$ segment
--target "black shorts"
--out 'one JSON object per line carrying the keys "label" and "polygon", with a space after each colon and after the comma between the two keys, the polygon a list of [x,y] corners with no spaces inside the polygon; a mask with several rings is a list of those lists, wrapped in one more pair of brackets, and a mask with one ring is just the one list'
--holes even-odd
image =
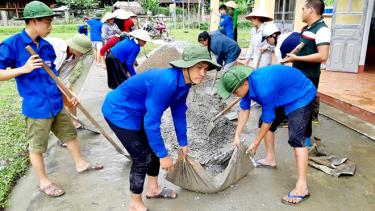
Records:
{"label": "black shorts", "polygon": [[[279,107],[275,109],[275,118],[272,123],[270,130],[271,132],[275,132],[280,124],[286,119],[286,115],[285,114],[284,109],[283,107]],[[260,116],[258,126],[260,128],[263,122],[261,118]]]}
{"label": "black shorts", "polygon": [[288,120],[289,138],[288,142],[291,146],[295,148],[298,147],[305,147],[305,137],[309,137],[309,132],[312,133],[310,132],[308,126],[310,122],[311,125],[311,122],[312,102],[309,103],[309,104],[303,107],[297,109],[293,111],[287,115]]}

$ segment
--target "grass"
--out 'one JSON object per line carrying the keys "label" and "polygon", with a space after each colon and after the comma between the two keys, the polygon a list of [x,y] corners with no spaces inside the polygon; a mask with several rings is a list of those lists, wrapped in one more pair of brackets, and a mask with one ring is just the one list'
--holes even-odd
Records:
{"label": "grass", "polygon": [[0,82],[0,88],[1,90],[0,95],[0,166],[2,166],[0,172],[0,207],[5,207],[7,204],[7,197],[12,187],[18,178],[23,175],[28,166],[29,161],[27,156],[25,130],[25,124],[24,117],[20,114],[21,106],[21,99],[18,95],[14,80],[9,81]]}

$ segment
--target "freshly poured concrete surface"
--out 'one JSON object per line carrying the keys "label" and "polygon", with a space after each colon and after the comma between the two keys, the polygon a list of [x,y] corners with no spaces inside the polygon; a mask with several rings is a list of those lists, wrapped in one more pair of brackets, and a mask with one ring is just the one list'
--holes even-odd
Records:
{"label": "freshly poured concrete surface", "polygon": [[[310,199],[295,207],[290,207],[281,203],[279,199],[294,187],[296,176],[295,162],[292,149],[287,142],[287,129],[280,128],[277,133],[277,154],[278,166],[277,170],[265,169],[254,169],[244,178],[235,185],[220,193],[207,195],[192,192],[180,189],[167,182],[161,176],[160,185],[177,189],[179,196],[174,200],[145,200],[146,205],[152,210],[290,210],[374,210],[375,204],[375,142],[333,121],[321,116],[319,125],[314,128],[316,135],[321,138],[327,152],[341,156],[347,156],[356,162],[357,170],[354,176],[335,178],[313,168],[308,167],[308,176],[309,188],[311,195]],[[81,174],[76,173],[73,162],[67,150],[56,145],[52,145],[46,156],[47,170],[52,180],[66,189],[66,194],[58,198],[52,198],[44,195],[37,190],[37,180],[33,171],[20,179],[10,196],[10,207],[6,210],[33,210],[37,211],[50,210],[126,210],[129,199],[129,184],[128,179],[130,167],[130,162],[125,158],[117,153],[112,146],[107,143],[103,136],[90,134],[86,131],[79,131],[81,144],[85,157],[92,162],[98,162],[105,165],[104,169],[100,171]],[[106,72],[93,65],[91,70],[79,93],[82,103],[96,118],[110,132],[101,114],[101,104],[108,90],[106,83]],[[259,111],[253,110],[246,133],[253,135],[245,136],[249,143],[255,135]],[[261,158],[265,151],[262,144],[255,158]]]}

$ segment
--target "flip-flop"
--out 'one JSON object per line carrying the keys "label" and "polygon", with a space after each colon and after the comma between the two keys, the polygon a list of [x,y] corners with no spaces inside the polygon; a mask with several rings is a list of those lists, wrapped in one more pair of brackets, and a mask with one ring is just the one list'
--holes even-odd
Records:
{"label": "flip-flop", "polygon": [[295,203],[293,203],[288,201],[283,198],[282,197],[281,202],[287,205],[289,205],[293,206],[299,204],[310,197],[310,193],[307,193],[307,194],[303,196],[304,195],[291,195],[291,192],[289,192],[288,195],[288,199],[293,198],[295,198],[302,199],[300,200]]}
{"label": "flip-flop", "polygon": [[[160,194],[153,196],[147,196],[146,194],[146,198],[149,199],[173,199],[177,198],[178,195],[173,190],[165,188],[163,188],[163,189],[160,193]],[[173,193],[175,193],[175,197],[173,197]]]}
{"label": "flip-flop", "polygon": [[276,169],[277,167],[278,166],[273,166],[266,164],[262,164],[264,163],[259,162],[259,160],[256,160],[255,163],[256,164],[255,167],[258,168],[263,168]]}
{"label": "flip-flop", "polygon": [[[64,195],[65,193],[65,191],[61,188],[55,184],[53,183],[50,184],[42,188],[38,186],[40,192],[41,192],[47,195],[48,196],[54,197],[58,197]],[[59,192],[61,193],[56,193]]]}
{"label": "flip-flop", "polygon": [[94,171],[103,169],[104,167],[103,165],[95,164],[89,164],[84,170],[78,171],[78,173],[82,173],[90,171]]}

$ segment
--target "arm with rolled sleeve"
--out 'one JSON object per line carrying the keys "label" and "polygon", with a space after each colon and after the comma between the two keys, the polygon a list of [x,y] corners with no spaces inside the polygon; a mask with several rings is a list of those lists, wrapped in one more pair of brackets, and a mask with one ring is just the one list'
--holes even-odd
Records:
{"label": "arm with rolled sleeve", "polygon": [[187,135],[187,130],[186,113],[187,109],[186,100],[188,93],[180,98],[177,102],[172,105],[171,106],[171,111],[174,123],[176,133],[179,144],[181,147],[189,145],[188,144]]}
{"label": "arm with rolled sleeve", "polygon": [[126,64],[128,69],[128,73],[129,72],[131,76],[133,76],[137,73],[136,72],[133,65],[134,65],[134,62],[137,57],[137,56],[140,51],[140,47],[139,46],[135,48],[131,51],[131,52],[129,56],[128,56],[126,60]]}
{"label": "arm with rolled sleeve", "polygon": [[160,85],[150,87],[146,99],[146,105],[147,111],[144,117],[144,128],[147,135],[149,144],[152,150],[153,150],[157,157],[162,158],[167,157],[168,153],[166,148],[162,137],[160,128],[161,120],[164,111],[168,106],[168,102],[172,96],[173,90],[171,84],[168,85],[158,82]]}

